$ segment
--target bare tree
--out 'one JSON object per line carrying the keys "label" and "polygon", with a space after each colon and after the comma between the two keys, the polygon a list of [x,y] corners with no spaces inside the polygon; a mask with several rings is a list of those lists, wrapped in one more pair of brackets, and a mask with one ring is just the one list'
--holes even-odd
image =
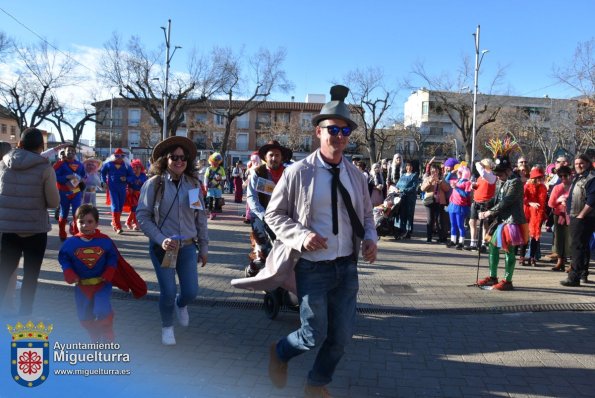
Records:
{"label": "bare tree", "polygon": [[257,145],[259,146],[271,140],[277,140],[283,145],[295,152],[310,152],[311,148],[308,142],[308,136],[311,140],[311,136],[310,132],[305,133],[300,124],[297,120],[284,121],[274,120],[268,128],[258,134]]}
{"label": "bare tree", "polygon": [[[434,76],[427,72],[423,63],[415,63],[413,73],[424,81],[432,91],[438,111],[446,115],[456,128],[460,132],[465,150],[465,157],[468,162],[471,158],[473,130],[473,99],[470,94],[461,92],[463,88],[473,87],[474,79],[474,70],[468,58],[464,58],[462,65],[454,79],[447,75]],[[498,97],[491,95],[504,76],[504,68],[498,68],[494,77],[488,86],[487,95],[478,94],[476,116],[476,135],[486,126],[495,122],[504,104],[499,102]],[[414,86],[409,83],[410,88]]]}
{"label": "bare tree", "polygon": [[60,109],[56,96],[56,90],[74,83],[75,79],[73,72],[74,62],[72,58],[49,50],[46,41],[34,46],[24,47],[14,46],[14,62],[21,66],[16,70],[14,79],[1,79],[0,84],[0,95],[5,106],[14,120],[18,123],[21,132],[28,127],[37,127],[50,115]]}
{"label": "bare tree", "polygon": [[554,76],[561,82],[576,90],[583,98],[579,101],[577,122],[578,126],[575,132],[574,141],[576,144],[575,152],[583,152],[590,147],[595,146],[595,41],[595,37],[587,41],[578,43],[571,61],[564,66],[560,67],[554,67]]}
{"label": "bare tree", "polygon": [[391,106],[395,95],[393,91],[388,89],[384,79],[384,73],[379,67],[362,70],[358,69],[348,72],[344,79],[346,84],[350,89],[350,96],[353,103],[358,106],[353,108],[359,116],[361,123],[358,127],[361,131],[362,137],[369,154],[371,163],[376,163],[382,152],[377,150],[377,141],[384,142],[383,132],[381,132],[381,122],[387,111]]}
{"label": "bare tree", "polygon": [[225,130],[221,145],[220,152],[224,158],[228,149],[232,124],[235,119],[251,111],[267,100],[274,91],[286,93],[293,87],[287,78],[283,66],[286,56],[286,50],[281,48],[273,52],[266,49],[261,49],[252,56],[245,59],[242,51],[236,54],[229,48],[215,48],[212,52],[213,69],[221,78],[223,83],[218,92],[225,102],[225,106],[220,108],[214,108],[210,102],[208,109],[212,114],[221,116],[224,120]]}
{"label": "bare tree", "polygon": [[89,110],[85,109],[82,117],[76,119],[77,116],[69,115],[66,114],[63,107],[59,107],[50,116],[46,116],[44,119],[53,124],[56,128],[60,137],[60,142],[65,142],[64,133],[65,127],[69,129],[73,137],[72,143],[75,148],[77,146],[83,133],[84,126],[88,122],[97,122],[97,112],[90,112]]}
{"label": "bare tree", "polygon": [[[565,100],[559,100],[549,99],[549,107],[508,107],[501,111],[497,121],[485,129],[478,137],[478,141],[487,143],[487,139],[496,136],[503,138],[505,135],[509,135],[517,141],[522,151],[534,163],[551,163],[559,150],[571,150],[575,146],[573,142],[576,130],[576,103]],[[543,100],[548,101],[548,97]]]}
{"label": "bare tree", "polygon": [[120,37],[114,33],[112,37],[105,45],[106,55],[102,60],[100,67],[100,79],[106,87],[118,87],[120,96],[134,102],[147,111],[163,130],[164,117],[167,122],[167,136],[175,135],[176,131],[183,120],[184,112],[194,104],[206,101],[210,96],[220,88],[221,80],[205,59],[200,57],[195,50],[191,55],[187,73],[174,73],[169,80],[167,93],[168,101],[167,115],[163,115],[163,96],[165,92],[165,72],[161,64],[163,57],[163,48],[153,51],[146,50],[139,37],[133,36],[125,47]]}
{"label": "bare tree", "polygon": [[6,53],[10,52],[13,47],[13,42],[11,38],[4,32],[0,31],[0,55],[4,55]]}

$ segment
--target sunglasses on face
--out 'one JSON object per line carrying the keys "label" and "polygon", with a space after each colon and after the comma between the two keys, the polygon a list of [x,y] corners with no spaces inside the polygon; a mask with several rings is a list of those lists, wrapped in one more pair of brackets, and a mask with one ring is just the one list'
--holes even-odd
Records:
{"label": "sunglasses on face", "polygon": [[183,161],[187,161],[187,159],[186,155],[168,155],[168,159],[169,159],[173,161],[179,161],[177,160]]}
{"label": "sunglasses on face", "polygon": [[352,131],[351,127],[341,127],[334,125],[330,125],[328,126],[323,126],[320,128],[326,128],[330,135],[333,136],[337,136],[341,131],[342,136],[346,137],[350,135]]}
{"label": "sunglasses on face", "polygon": [[569,178],[569,175],[559,175],[559,178]]}
{"label": "sunglasses on face", "polygon": [[121,154],[115,154],[114,157],[117,158],[122,158],[125,156]]}

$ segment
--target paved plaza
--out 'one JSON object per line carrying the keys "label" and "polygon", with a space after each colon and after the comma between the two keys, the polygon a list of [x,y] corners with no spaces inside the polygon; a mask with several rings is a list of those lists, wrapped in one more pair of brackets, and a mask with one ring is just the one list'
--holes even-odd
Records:
{"label": "paved plaza", "polygon": [[[550,271],[551,263],[536,267],[517,267],[514,277],[515,291],[505,292],[483,290],[473,286],[477,272],[478,254],[425,243],[425,210],[418,204],[414,239],[399,242],[386,238],[380,240],[378,261],[374,264],[361,263],[356,334],[328,389],[335,397],[458,397],[462,396],[559,397],[595,396],[595,284],[565,289],[558,283],[566,274]],[[280,391],[270,384],[267,374],[268,344],[299,326],[298,314],[284,309],[275,320],[268,320],[262,308],[263,294],[231,288],[230,279],[241,277],[247,263],[249,225],[241,223],[245,205],[234,204],[228,195],[224,214],[209,222],[210,249],[208,266],[199,269],[199,297],[190,308],[190,327],[176,327],[177,346],[161,346],[156,277],[148,256],[147,240],[141,232],[126,231],[123,235],[115,235],[109,227],[108,208],[101,206],[101,229],[115,240],[121,252],[149,284],[149,296],[137,301],[114,289],[115,329],[119,349],[104,351],[129,355],[129,361],[70,363],[53,359],[51,363],[51,374],[41,386],[27,389],[12,382],[9,366],[9,334],[4,332],[5,344],[0,346],[0,397],[104,396],[185,397],[302,397],[305,378],[315,356],[311,352],[290,361],[288,387]],[[54,224],[42,269],[33,320],[54,324],[50,338],[53,354],[54,344],[88,342],[88,337],[76,319],[72,286],[64,284],[57,258],[60,242]],[[129,370],[131,375],[57,375],[54,370],[95,369]],[[479,277],[487,276],[487,256],[480,257]],[[5,316],[2,323],[27,322],[17,317]],[[72,348],[69,353],[89,353]],[[544,252],[550,251],[546,240]]]}

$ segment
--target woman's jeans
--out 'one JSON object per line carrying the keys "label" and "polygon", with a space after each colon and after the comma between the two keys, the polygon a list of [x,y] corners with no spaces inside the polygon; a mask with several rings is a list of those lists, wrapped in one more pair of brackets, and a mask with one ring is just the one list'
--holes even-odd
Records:
{"label": "woman's jeans", "polygon": [[353,256],[349,256],[330,261],[313,262],[300,258],[294,269],[296,278],[297,290],[300,306],[301,327],[278,342],[277,347],[277,354],[282,361],[287,362],[292,358],[316,347],[320,347],[312,369],[308,375],[308,384],[319,386],[330,383],[336,367],[344,353],[344,348],[351,340],[355,324],[357,291],[359,287],[357,269],[357,263]]}
{"label": "woman's jeans", "polygon": [[[196,298],[198,290],[198,281],[197,264],[198,256],[194,244],[187,245],[179,249],[176,267],[162,267],[154,252],[151,243],[149,246],[150,257],[154,266],[160,289],[159,307],[161,315],[162,327],[168,327],[173,326],[174,310],[174,305],[178,304],[178,307],[184,307]],[[176,297],[177,289],[175,277],[176,272],[177,273],[180,286],[180,294],[176,303]]]}
{"label": "woman's jeans", "polygon": [[6,292],[9,281],[13,273],[17,268],[22,255],[24,260],[23,267],[24,270],[21,291],[20,315],[27,315],[31,314],[40,271],[47,244],[47,233],[40,233],[25,237],[21,237],[14,233],[3,233],[1,243],[0,266],[0,307]]}

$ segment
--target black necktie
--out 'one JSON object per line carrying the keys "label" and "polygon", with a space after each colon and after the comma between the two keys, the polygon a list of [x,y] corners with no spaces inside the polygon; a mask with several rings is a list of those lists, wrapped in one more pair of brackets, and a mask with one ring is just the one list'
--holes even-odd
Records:
{"label": "black necktie", "polygon": [[352,203],[350,195],[340,180],[340,169],[336,166],[332,166],[329,170],[332,175],[331,197],[332,205],[332,212],[333,232],[336,236],[338,233],[338,205],[337,188],[340,192],[348,213],[352,227],[357,237],[363,239],[365,232],[363,226],[356,213]]}

